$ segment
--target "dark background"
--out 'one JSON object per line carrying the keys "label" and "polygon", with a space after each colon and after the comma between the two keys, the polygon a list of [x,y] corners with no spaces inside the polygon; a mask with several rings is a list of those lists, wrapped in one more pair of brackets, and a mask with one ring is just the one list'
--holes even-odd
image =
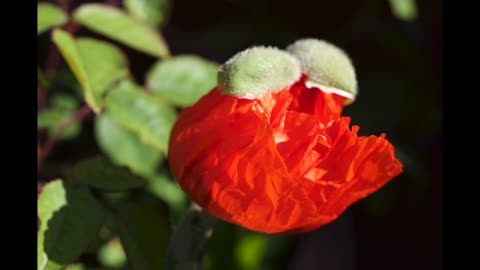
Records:
{"label": "dark background", "polygon": [[[272,248],[277,248],[272,256],[263,255],[260,269],[382,270],[387,269],[443,269],[443,243],[442,238],[443,190],[442,85],[442,41],[442,1],[430,0],[416,1],[418,15],[414,21],[403,21],[394,16],[387,0],[344,1],[284,0],[204,0],[171,0],[169,20],[161,30],[173,54],[196,54],[222,64],[237,52],[253,45],[269,45],[284,48],[298,38],[311,37],[327,40],[344,49],[350,56],[356,69],[359,86],[359,95],[355,103],[345,108],[344,115],[351,116],[353,124],[360,126],[360,135],[380,135],[383,131],[396,148],[396,155],[404,165],[404,172],[373,195],[355,204],[337,220],[315,231],[301,235],[283,236],[268,236],[267,253]],[[222,222],[216,227],[211,240],[206,260],[206,269],[242,269],[231,262],[235,252],[235,243],[250,232]],[[98,153],[90,122],[86,122],[80,138],[76,143],[65,143],[52,153],[51,161],[69,162]],[[143,83],[144,74],[157,59],[119,45],[128,56],[131,70],[138,82]],[[39,63],[45,62],[47,47],[39,45]],[[82,28],[76,35],[96,35]],[[72,9],[84,2],[99,1],[73,1]],[[46,44],[47,35],[39,39],[39,44]],[[95,146],[90,149],[82,146]]]}
{"label": "dark background", "polygon": [[300,236],[285,254],[279,267],[283,269],[370,269],[442,269],[443,256],[442,237],[442,34],[442,1],[416,1],[418,15],[415,20],[409,22],[398,19],[393,15],[388,1],[375,0],[365,1],[311,1],[305,0],[287,1],[283,0],[259,1],[198,1],[178,0],[173,2],[170,20],[165,29],[164,34],[174,54],[195,53],[221,63],[237,52],[253,45],[271,45],[284,48],[298,38],[313,37],[328,40],[345,50],[351,57],[355,66],[359,83],[359,95],[357,101],[345,109],[344,114],[352,117],[352,123],[360,125],[360,134],[365,135],[385,133],[396,148],[396,155],[405,165],[405,172],[376,193],[354,205],[338,220],[316,231]]}

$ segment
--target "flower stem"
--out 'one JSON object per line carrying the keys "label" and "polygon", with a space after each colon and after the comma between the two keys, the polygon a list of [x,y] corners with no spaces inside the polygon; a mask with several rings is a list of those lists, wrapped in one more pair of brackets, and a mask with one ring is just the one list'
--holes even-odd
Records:
{"label": "flower stem", "polygon": [[202,208],[195,204],[192,205],[180,223],[175,230],[168,246],[165,258],[164,269],[169,270],[198,270],[202,269],[203,256],[206,252],[208,239],[210,238],[212,232],[212,228],[216,220],[217,219],[205,212]]}
{"label": "flower stem", "polygon": [[69,126],[78,121],[79,121],[92,112],[91,108],[87,105],[85,105],[81,108],[71,116],[69,120],[61,124],[56,133],[50,138],[48,140],[45,144],[40,150],[39,157],[39,163],[41,164],[44,159],[46,158],[53,148],[58,139]]}

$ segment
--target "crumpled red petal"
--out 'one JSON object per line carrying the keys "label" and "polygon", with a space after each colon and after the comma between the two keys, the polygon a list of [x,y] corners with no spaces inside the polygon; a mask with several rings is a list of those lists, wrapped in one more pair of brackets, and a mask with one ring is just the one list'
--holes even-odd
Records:
{"label": "crumpled red petal", "polygon": [[315,229],[336,219],[348,206],[378,189],[402,171],[402,165],[394,156],[394,147],[385,139],[385,135],[364,137],[357,136],[358,126],[349,127],[350,118],[340,116],[343,108],[344,98],[334,94],[328,94],[315,88],[307,88],[303,77],[294,85],[276,93],[269,93],[259,99],[250,100],[224,95],[216,88],[191,107],[182,111],[171,133],[168,157],[172,173],[189,197],[212,214],[225,221],[234,223],[252,230],[267,233],[302,232]]}

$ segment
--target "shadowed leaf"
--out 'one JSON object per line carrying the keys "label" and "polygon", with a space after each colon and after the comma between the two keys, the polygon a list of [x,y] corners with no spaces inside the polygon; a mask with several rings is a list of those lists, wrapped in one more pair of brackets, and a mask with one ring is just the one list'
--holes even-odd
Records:
{"label": "shadowed leaf", "polygon": [[95,237],[103,221],[103,210],[87,189],[83,187],[77,188],[72,187],[59,180],[55,180],[44,186],[38,200],[38,214],[40,221],[40,228],[38,234],[38,269],[61,269],[65,265],[70,263],[81,255],[81,254]]}
{"label": "shadowed leaf", "polygon": [[170,233],[170,226],[167,220],[167,213],[162,213],[161,210],[148,204],[140,203],[127,203],[117,207],[117,216],[119,233],[122,245],[126,253],[129,262],[134,269],[139,270],[162,270],[163,259]]}
{"label": "shadowed leaf", "polygon": [[[50,137],[54,135],[58,130],[62,124],[68,122],[78,107],[78,103],[73,97],[68,95],[59,94],[52,97],[50,101],[51,106],[38,112],[37,117],[37,128],[47,128]],[[77,136],[81,129],[81,122],[75,122],[67,127],[63,132],[59,139],[71,139]]]}
{"label": "shadowed leaf", "polygon": [[174,232],[170,240],[165,258],[164,268],[168,270],[173,269],[198,269],[199,263],[206,252],[208,239],[210,238],[212,232],[212,228],[217,219],[205,212],[197,205],[193,204],[180,222],[176,227]]}
{"label": "shadowed leaf", "polygon": [[146,184],[146,180],[132,173],[128,168],[115,165],[102,157],[98,157],[82,161],[76,164],[73,169],[72,175],[76,182],[80,184],[85,184],[97,188],[109,191],[124,191],[129,189],[141,187]]}

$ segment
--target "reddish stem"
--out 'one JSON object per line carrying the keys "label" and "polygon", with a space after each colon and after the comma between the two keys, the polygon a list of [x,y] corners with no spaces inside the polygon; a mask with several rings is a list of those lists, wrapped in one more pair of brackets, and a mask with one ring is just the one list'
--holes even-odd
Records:
{"label": "reddish stem", "polygon": [[69,5],[68,0],[57,0],[57,3],[62,10],[66,13],[70,12],[69,11]]}
{"label": "reddish stem", "polygon": [[107,0],[103,3],[106,5],[115,6],[113,7],[117,6],[120,6],[121,2],[118,0]]}
{"label": "reddish stem", "polygon": [[69,126],[85,117],[92,112],[91,108],[87,105],[85,105],[77,111],[69,120],[61,124],[59,128],[55,134],[50,138],[48,140],[45,144],[40,151],[39,156],[40,164],[41,164],[43,160],[47,157],[53,148],[58,139]]}
{"label": "reddish stem", "polygon": [[58,65],[60,58],[60,56],[55,44],[52,43],[50,46],[47,59],[45,65],[45,73],[48,77],[52,77],[54,75],[57,64]]}
{"label": "reddish stem", "polygon": [[37,86],[37,106],[39,110],[43,109],[46,103],[46,97],[45,90],[39,86]]}

